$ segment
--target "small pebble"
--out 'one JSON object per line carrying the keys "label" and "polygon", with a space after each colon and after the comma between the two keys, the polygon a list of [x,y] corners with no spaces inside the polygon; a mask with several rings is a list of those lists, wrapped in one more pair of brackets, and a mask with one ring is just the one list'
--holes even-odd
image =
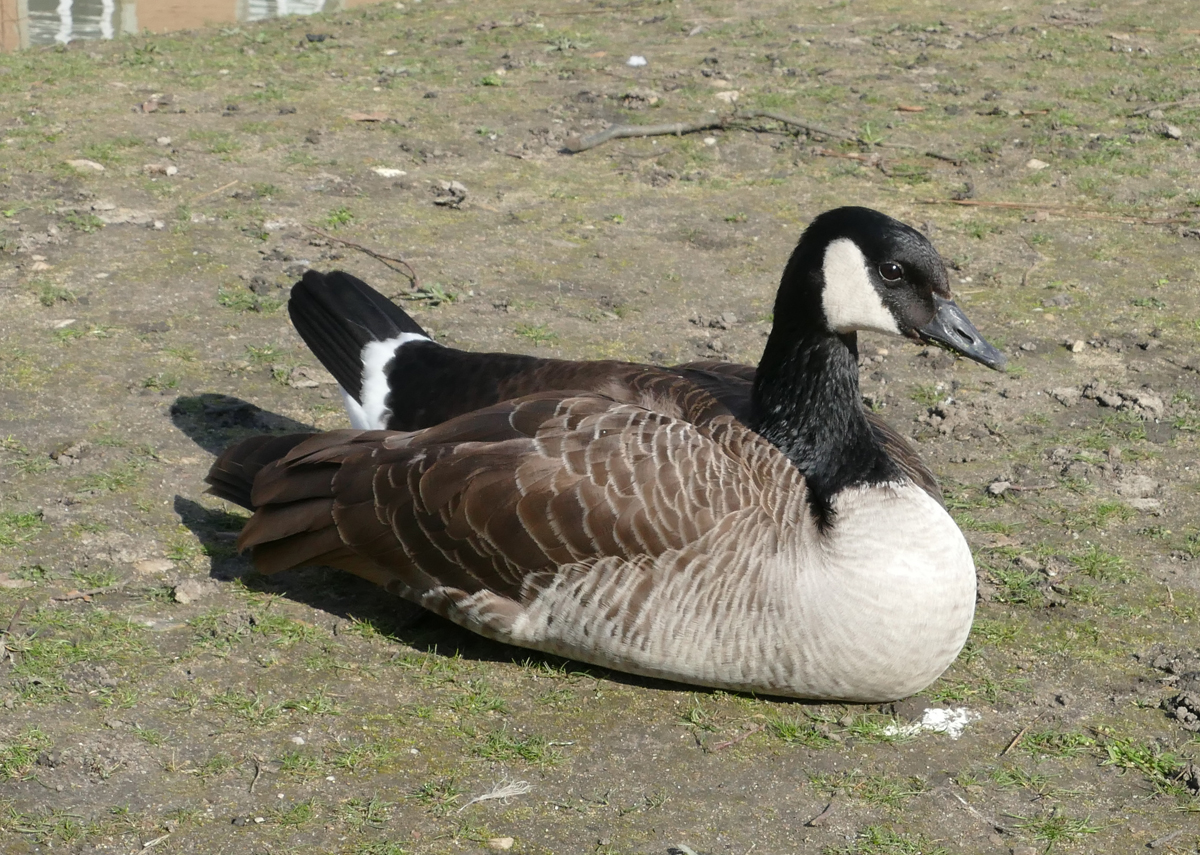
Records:
{"label": "small pebble", "polygon": [[1076,340],[1070,344],[1070,351],[1073,353],[1081,353],[1085,349],[1086,345],[1083,340]]}

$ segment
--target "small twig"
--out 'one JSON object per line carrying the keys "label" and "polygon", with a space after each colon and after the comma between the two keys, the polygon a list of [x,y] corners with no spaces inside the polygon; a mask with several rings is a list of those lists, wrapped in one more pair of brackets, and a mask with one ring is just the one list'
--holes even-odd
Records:
{"label": "small twig", "polygon": [[171,835],[168,833],[147,842],[142,845],[143,850],[152,848],[166,841]]}
{"label": "small twig", "polygon": [[1138,116],[1147,114],[1157,109],[1162,110],[1170,108],[1186,106],[1200,106],[1200,98],[1190,98],[1188,99],[1147,105],[1133,111],[1129,116]]}
{"label": "small twig", "polygon": [[761,723],[730,739],[713,745],[707,751],[714,752],[719,751],[744,741],[748,737],[765,729],[766,725]]}
{"label": "small twig", "polygon": [[1026,244],[1033,253],[1035,257],[1035,259],[1031,266],[1023,272],[1021,283],[1022,287],[1028,286],[1030,277],[1034,270],[1044,262],[1044,257],[1036,249],[1029,240],[1023,237]]}
{"label": "small twig", "polygon": [[0,632],[0,641],[11,635],[28,601],[22,601],[18,606],[5,629]]}
{"label": "small twig", "polygon": [[253,760],[255,767],[255,772],[254,777],[249,787],[249,793],[253,794],[255,790],[256,785],[263,773],[262,765],[258,757],[254,756],[251,759]]}
{"label": "small twig", "polygon": [[1023,491],[1038,491],[1058,488],[1060,485],[1056,484],[1036,485],[1010,485],[1006,489],[1006,491],[1022,492]]}
{"label": "small twig", "polygon": [[1023,739],[1028,732],[1033,723],[1031,723],[1021,728],[1000,754],[1001,757],[1006,755],[1016,747]]}
{"label": "small twig", "polygon": [[724,118],[697,121],[645,126],[612,125],[605,130],[580,138],[568,140],[565,146],[571,153],[579,153],[589,150],[613,139],[632,138],[665,135],[680,135],[706,130],[725,128],[729,120]]}
{"label": "small twig", "polygon": [[820,813],[806,822],[804,826],[811,827],[817,827],[825,823],[833,812],[836,803],[832,799]]}
{"label": "small twig", "polygon": [[[348,247],[356,249],[380,261],[394,271],[408,279],[413,290],[419,288],[419,277],[411,264],[403,259],[385,255],[358,243],[333,236],[312,226],[304,225],[305,229],[327,239]],[[401,265],[404,269],[396,268],[393,264]]]}
{"label": "small twig", "polygon": [[0,634],[0,674],[7,669],[8,663],[11,661],[15,662],[12,651],[7,647],[7,639],[11,636],[24,609],[28,601],[22,601],[18,606],[8,624]]}
{"label": "small twig", "polygon": [[856,135],[830,130],[804,121],[799,119],[770,111],[758,111],[737,112],[734,117],[742,119],[766,118],[799,128],[808,132],[832,138],[858,142],[866,144],[870,144]]}
{"label": "small twig", "polygon": [[239,180],[236,179],[215,189],[199,195],[192,199],[192,203],[196,202],[209,196],[217,194],[239,183]]}
{"label": "small twig", "polygon": [[[708,130],[726,129],[737,123],[762,118],[774,121],[800,129],[810,134],[856,143],[870,147],[894,148],[912,150],[917,150],[916,146],[900,143],[893,143],[871,140],[855,134],[833,130],[813,124],[802,119],[770,111],[753,110],[749,111],[738,111],[728,116],[694,121],[642,126],[628,125],[614,125],[602,131],[580,138],[573,138],[565,144],[566,150],[572,153],[581,153],[614,139],[670,135],[680,136],[685,134]],[[958,165],[964,162],[959,158],[926,150],[925,155]]]}
{"label": "small twig", "polygon": [[1152,841],[1148,844],[1148,848],[1153,849],[1157,849],[1166,845],[1184,833],[1183,829],[1177,830]]}
{"label": "small twig", "polygon": [[996,831],[1002,833],[1010,833],[1011,829],[990,818],[971,805],[957,793],[947,788],[945,792],[952,796],[973,816]]}

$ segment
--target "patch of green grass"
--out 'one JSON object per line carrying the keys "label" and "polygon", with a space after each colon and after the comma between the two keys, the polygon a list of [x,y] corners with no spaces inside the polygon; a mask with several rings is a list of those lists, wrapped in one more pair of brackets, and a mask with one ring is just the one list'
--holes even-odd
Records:
{"label": "patch of green grass", "polygon": [[366,828],[380,828],[385,825],[391,813],[392,803],[382,801],[376,795],[367,800],[356,798],[351,798],[341,803],[338,808],[338,815],[342,822],[357,831],[361,831]]}
{"label": "patch of green grass", "polygon": [[466,691],[459,694],[451,702],[452,709],[461,714],[468,714],[484,712],[491,712],[508,713],[510,709],[506,701],[494,692],[486,682],[481,680],[473,680],[468,682]]}
{"label": "patch of green grass", "polygon": [[320,222],[324,226],[331,229],[336,229],[342,226],[352,224],[355,220],[355,215],[344,206],[341,206],[328,212]]}
{"label": "patch of green grass", "polygon": [[297,751],[287,751],[279,758],[280,774],[295,777],[311,777],[319,774],[323,771],[320,759],[310,754]]}
{"label": "patch of green grass", "polygon": [[1024,605],[1041,606],[1046,598],[1041,587],[1041,579],[1038,573],[1025,571],[1015,566],[995,566],[979,561],[997,585],[997,599],[1003,602]]}
{"label": "patch of green grass", "polygon": [[133,734],[139,739],[148,744],[156,747],[164,744],[165,738],[161,732],[154,729],[135,726],[132,729]]}
{"label": "patch of green grass", "polygon": [[941,401],[945,396],[945,388],[939,384],[923,384],[914,387],[910,394],[910,398],[915,402],[923,406],[931,407]]}
{"label": "patch of green grass", "polygon": [[0,742],[0,781],[24,780],[33,767],[40,752],[50,746],[51,741],[48,735],[35,726],[26,728],[6,742]]}
{"label": "patch of green grass", "polygon": [[90,572],[76,569],[71,574],[81,588],[88,589],[105,588],[115,585],[119,579],[117,573],[111,569],[103,569]]}
{"label": "patch of green grass", "polygon": [[147,467],[147,460],[135,457],[119,463],[104,471],[86,476],[81,482],[84,489],[106,492],[118,492],[126,490],[136,485],[142,472]]}
{"label": "patch of green grass", "polygon": [[905,730],[892,715],[864,713],[850,716],[839,723],[847,734],[866,742],[892,744],[910,741],[914,735]]}
{"label": "patch of green grass", "polygon": [[681,723],[700,731],[711,732],[717,730],[711,715],[700,703],[697,698],[693,695],[688,706],[680,716]]}
{"label": "patch of green grass", "polygon": [[842,794],[872,804],[884,806],[895,809],[899,807],[910,798],[928,791],[930,786],[919,776],[910,776],[902,779],[882,774],[868,775],[856,770],[849,772],[814,776],[809,779],[814,786],[831,794]]}
{"label": "patch of green grass", "polygon": [[933,703],[953,703],[965,701],[974,698],[980,698],[993,704],[998,700],[1000,695],[1006,688],[1005,684],[986,676],[980,676],[971,681],[953,681],[941,680],[924,693]]}
{"label": "patch of green grass", "polygon": [[1095,747],[1097,741],[1090,736],[1079,732],[1065,732],[1050,730],[1039,730],[1026,733],[1019,746],[1021,750],[1031,754],[1055,757],[1072,757],[1086,752]]}
{"label": "patch of green grass", "polygon": [[192,772],[203,780],[214,778],[224,774],[239,765],[239,761],[229,755],[222,753],[218,753],[209,757]]}
{"label": "patch of green grass", "polygon": [[18,654],[12,669],[21,699],[40,703],[60,699],[67,694],[63,676],[70,666],[83,661],[104,666],[118,676],[122,668],[143,663],[150,652],[145,628],[131,621],[100,610],[77,613],[56,609],[40,609],[26,618],[27,625],[35,631],[34,636],[8,640],[8,647]]}
{"label": "patch of green grass", "polygon": [[26,512],[22,513],[9,512],[0,514],[0,546],[13,546],[31,540],[48,527],[42,519],[41,514],[36,512]]}
{"label": "patch of green grass", "polygon": [[1130,304],[1139,308],[1149,308],[1159,310],[1167,308],[1167,304],[1159,298],[1149,296],[1130,299]]}
{"label": "patch of green grass", "polygon": [[393,742],[386,740],[371,741],[340,747],[333,761],[335,767],[353,772],[378,767],[396,756],[397,750]]}
{"label": "patch of green grass", "polygon": [[828,747],[835,744],[826,731],[805,716],[785,716],[779,715],[769,719],[767,725],[767,731],[777,738],[788,744],[802,745],[806,747],[819,749]]}
{"label": "patch of green grass", "polygon": [[284,647],[289,647],[299,642],[310,643],[325,637],[323,632],[315,626],[282,615],[272,614],[266,614],[255,618],[252,632],[270,637],[275,644]]}
{"label": "patch of green grass", "polygon": [[409,797],[421,804],[434,815],[441,816],[447,815],[466,791],[457,784],[454,778],[450,777],[424,783],[415,788]]}
{"label": "patch of green grass", "polygon": [[240,149],[241,145],[232,134],[222,131],[217,131],[194,129],[188,132],[188,140],[199,143],[202,150],[210,154],[230,154]]}
{"label": "patch of green grass", "polygon": [[237,285],[230,287],[218,287],[217,299],[218,305],[240,312],[252,312],[264,314],[269,314],[275,312],[283,305],[282,301],[268,296],[258,295],[243,287]]}
{"label": "patch of green grass", "polygon": [[506,728],[489,732],[480,743],[476,744],[473,749],[474,754],[484,759],[496,761],[508,761],[521,760],[534,765],[553,765],[561,760],[561,755],[545,738],[535,734],[526,736],[512,734]]}
{"label": "patch of green grass", "polygon": [[76,295],[68,289],[44,282],[35,281],[31,284],[35,291],[39,302],[46,307],[52,307],[59,303],[75,303],[79,300]]}
{"label": "patch of green grass", "polygon": [[1127,583],[1135,576],[1125,559],[1118,555],[1109,552],[1095,544],[1089,544],[1087,549],[1081,553],[1071,557],[1071,561],[1084,574],[1099,581],[1106,582],[1118,581]]}
{"label": "patch of green grass", "polygon": [[279,824],[286,827],[300,828],[317,818],[317,804],[314,799],[310,798],[303,801],[298,802],[286,808],[281,808],[272,812],[272,818]]}
{"label": "patch of green grass", "polygon": [[396,843],[388,841],[357,842],[346,850],[347,855],[409,855],[408,851]]}
{"label": "patch of green grass", "polygon": [[159,372],[142,380],[142,387],[150,390],[164,392],[177,389],[180,383],[179,376],[171,373],[163,372]]}
{"label": "patch of green grass", "polygon": [[432,307],[456,302],[459,298],[459,294],[445,289],[440,283],[435,282],[428,284],[423,284],[413,291],[405,292],[400,295],[400,299],[407,302],[419,302]]}
{"label": "patch of green grass", "polygon": [[558,339],[558,334],[550,330],[546,324],[522,324],[515,328],[515,334],[532,342],[535,347],[556,342]]}
{"label": "patch of green grass", "polygon": [[1043,773],[1030,771],[1017,766],[1004,766],[993,770],[990,775],[991,779],[1004,789],[1019,789],[1028,791],[1044,797],[1052,793],[1051,778]]}
{"label": "patch of green grass", "polygon": [[1073,843],[1086,835],[1095,834],[1101,830],[1099,826],[1091,824],[1090,820],[1073,818],[1059,812],[1055,807],[1047,813],[1036,817],[1020,818],[1014,823],[1016,827],[1031,835],[1037,841],[1048,844],[1047,851],[1056,845]]}
{"label": "patch of green grass", "polygon": [[1111,765],[1140,772],[1154,786],[1157,791],[1177,796],[1184,796],[1189,794],[1180,779],[1187,764],[1178,756],[1154,743],[1141,744],[1127,739],[1117,738],[1104,734],[1102,738],[1102,747],[1106,756],[1101,765]]}
{"label": "patch of green grass", "polygon": [[825,855],[949,855],[948,850],[933,843],[920,835],[911,835],[894,831],[888,827],[880,825],[871,825],[861,830],[850,844],[844,847],[831,847],[824,850]]}
{"label": "patch of green grass", "polygon": [[66,213],[63,217],[63,221],[74,229],[84,233],[92,233],[104,227],[104,222],[96,215],[89,212],[73,212]]}

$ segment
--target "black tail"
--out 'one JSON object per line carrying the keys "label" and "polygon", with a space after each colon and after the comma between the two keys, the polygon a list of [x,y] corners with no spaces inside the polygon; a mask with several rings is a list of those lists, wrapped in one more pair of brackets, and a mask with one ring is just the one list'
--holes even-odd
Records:
{"label": "black tail", "polygon": [[309,348],[349,394],[361,401],[362,348],[370,342],[389,339],[404,333],[427,335],[403,310],[359,279],[342,271],[335,271],[325,274],[310,269],[292,289],[288,305],[289,313],[294,325]]}

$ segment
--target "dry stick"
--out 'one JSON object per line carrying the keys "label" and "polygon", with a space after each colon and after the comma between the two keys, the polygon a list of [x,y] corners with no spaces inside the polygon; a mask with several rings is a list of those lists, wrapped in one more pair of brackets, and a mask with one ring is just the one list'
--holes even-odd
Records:
{"label": "dry stick", "polygon": [[22,601],[17,608],[5,629],[0,634],[0,673],[6,670],[9,660],[12,659],[12,651],[8,650],[6,639],[11,636],[24,609],[27,601]]}
{"label": "dry stick", "polygon": [[[305,225],[305,229],[327,239],[348,247],[356,249],[380,261],[394,271],[408,279],[413,289],[419,288],[419,278],[415,270],[410,263],[401,258],[397,258],[385,255],[360,244],[333,236],[311,226]],[[392,263],[402,265],[404,270],[394,267]]]}
{"label": "dry stick", "polygon": [[997,202],[967,199],[920,199],[919,204],[936,205],[953,205],[973,207],[985,207],[1018,210],[1041,210],[1055,213],[1060,215],[1130,224],[1153,225],[1165,225],[1190,222],[1187,218],[1173,217],[1155,219],[1130,215],[1114,215],[1087,209],[1068,206],[1028,203]]}
{"label": "dry stick", "polygon": [[613,139],[642,137],[664,135],[676,135],[726,127],[728,119],[715,119],[694,122],[644,126],[613,125],[603,131],[575,140],[567,141],[566,148],[573,153],[581,153]]}
{"label": "dry stick", "polygon": [[240,182],[236,179],[220,187],[197,196],[192,199],[193,203],[209,196],[211,196],[221,192]]}
{"label": "dry stick", "polygon": [[971,805],[957,793],[949,789],[943,790],[953,797],[973,816],[996,831],[1002,833],[1010,833],[1011,829],[990,818]]}
{"label": "dry stick", "polygon": [[806,822],[805,825],[809,827],[816,827],[825,823],[834,810],[835,803],[832,799],[823,810],[817,815]]}
{"label": "dry stick", "polygon": [[765,729],[766,724],[759,724],[733,738],[713,745],[709,750],[711,752],[719,751],[744,741],[748,737]]}
{"label": "dry stick", "polygon": [[1138,116],[1147,114],[1157,109],[1165,109],[1184,106],[1200,106],[1200,99],[1196,98],[1191,98],[1177,101],[1146,105],[1130,113],[1130,116]]}
{"label": "dry stick", "polygon": [[[770,119],[818,135],[871,146],[917,150],[917,147],[905,144],[877,142],[866,140],[856,135],[821,127],[801,119],[771,111],[756,110],[735,112],[729,116],[712,119],[647,126],[615,125],[594,134],[568,141],[565,146],[571,153],[580,153],[614,139],[669,135],[679,135],[707,130],[724,129],[736,122],[747,121],[758,118]],[[924,152],[927,156],[957,164],[963,162],[959,158],[934,152]]]}

